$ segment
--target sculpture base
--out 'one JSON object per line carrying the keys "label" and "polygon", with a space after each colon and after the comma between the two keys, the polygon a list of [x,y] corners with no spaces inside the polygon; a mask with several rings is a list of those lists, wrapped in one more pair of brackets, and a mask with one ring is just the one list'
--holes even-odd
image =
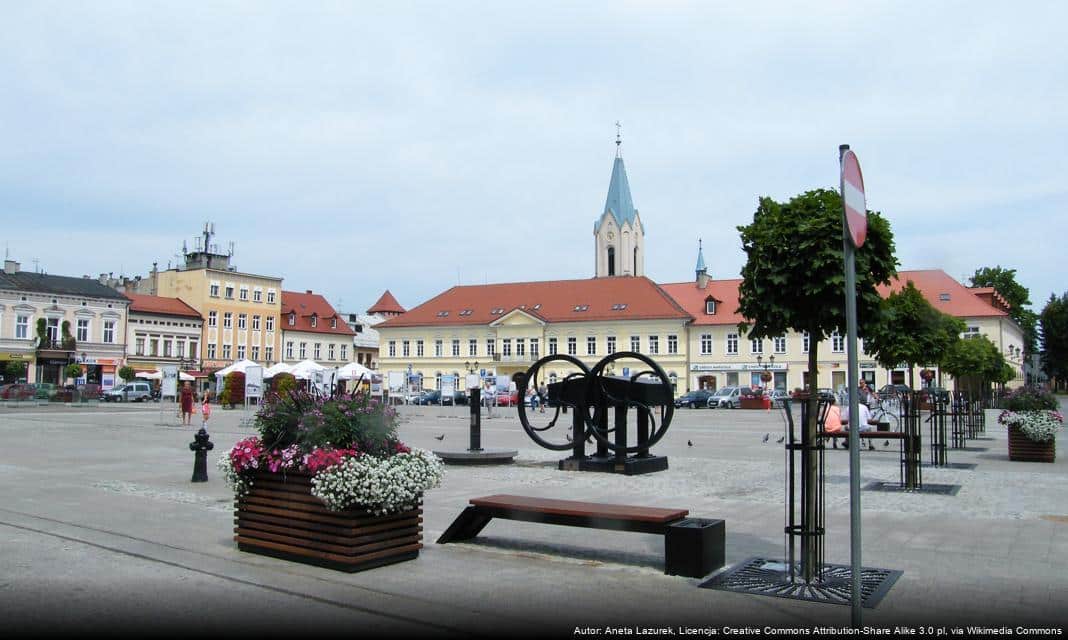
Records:
{"label": "sculpture base", "polygon": [[628,457],[624,461],[611,456],[605,457],[589,456],[584,458],[567,458],[559,461],[558,469],[562,470],[613,473],[627,475],[637,475],[668,470],[668,459],[664,456]]}
{"label": "sculpture base", "polygon": [[483,465],[510,464],[518,452],[514,450],[494,449],[484,449],[477,451],[468,450],[456,451],[433,451],[445,464],[462,465]]}

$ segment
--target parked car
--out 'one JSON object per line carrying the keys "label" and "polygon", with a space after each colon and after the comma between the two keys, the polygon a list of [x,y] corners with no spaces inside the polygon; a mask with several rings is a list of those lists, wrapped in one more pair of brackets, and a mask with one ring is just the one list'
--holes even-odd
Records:
{"label": "parked car", "polygon": [[783,406],[783,399],[790,399],[790,393],[782,389],[776,389],[769,392],[768,394],[771,400],[771,406],[774,408],[779,408]]}
{"label": "parked car", "polygon": [[497,406],[516,406],[518,403],[518,391],[505,392],[497,392],[496,401]]}
{"label": "parked car", "polygon": [[707,407],[709,399],[714,393],[706,389],[700,389],[691,391],[675,399],[674,403],[676,408],[687,407],[694,409],[700,407]]}
{"label": "parked car", "polygon": [[138,402],[152,399],[152,392],[151,385],[146,382],[129,382],[111,389],[104,393],[104,397],[105,401],[112,402],[121,402],[125,401],[134,402]]}
{"label": "parked car", "polygon": [[880,388],[877,393],[880,397],[884,397],[897,394],[898,395],[906,394],[911,392],[911,388],[904,384],[887,384]]}
{"label": "parked car", "polygon": [[34,384],[20,383],[6,385],[0,389],[0,398],[7,400],[25,400],[34,398],[37,390]]}
{"label": "parked car", "polygon": [[469,392],[461,390],[456,390],[453,395],[453,405],[463,405],[465,406],[469,404]]}
{"label": "parked car", "polygon": [[88,383],[86,384],[78,385],[77,389],[79,397],[84,400],[100,400],[102,389],[101,385],[92,383]]}
{"label": "parked car", "polygon": [[50,383],[33,383],[36,389],[35,398],[37,399],[50,400],[56,396],[59,390],[56,384]]}
{"label": "parked car", "polygon": [[723,387],[714,392],[708,399],[707,404],[708,408],[736,408],[740,407],[741,393],[741,388],[736,386]]}
{"label": "parked car", "polygon": [[445,396],[443,400],[440,390],[429,390],[424,392],[415,402],[415,404],[424,405],[452,404],[453,400],[452,396]]}

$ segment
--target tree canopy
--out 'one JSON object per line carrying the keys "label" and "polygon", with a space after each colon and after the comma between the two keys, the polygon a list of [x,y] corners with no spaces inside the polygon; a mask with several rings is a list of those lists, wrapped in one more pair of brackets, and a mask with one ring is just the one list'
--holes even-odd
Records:
{"label": "tree canopy", "polygon": [[1004,383],[1013,378],[1015,373],[995,344],[983,335],[976,337],[958,340],[948,351],[942,363],[943,370],[969,386],[968,381],[978,382],[985,386],[992,382]]}
{"label": "tree canopy", "polygon": [[1058,384],[1062,384],[1068,377],[1068,291],[1059,297],[1052,293],[1040,315],[1041,326],[1043,337],[1042,368],[1046,375],[1057,380]]}
{"label": "tree canopy", "polygon": [[891,294],[882,301],[880,318],[865,329],[865,350],[872,355],[879,364],[887,368],[895,368],[901,363],[909,364],[910,375],[914,365],[924,363],[941,364],[952,347],[960,339],[960,335],[965,329],[965,324],[959,319],[941,312],[932,306],[910,280],[903,289]]}
{"label": "tree canopy", "polygon": [[[777,337],[791,330],[809,333],[813,343],[846,326],[844,295],[845,279],[842,234],[842,206],[839,194],[832,190],[818,189],[796,196],[783,204],[766,197],[761,198],[751,224],[738,227],[747,259],[741,273],[743,279],[739,291],[739,312],[748,320],[741,328],[754,338]],[[878,317],[881,299],[875,286],[887,282],[897,273],[893,236],[888,221],[877,212],[869,211],[867,241],[856,253],[856,282],[858,326],[865,327]]]}
{"label": "tree canopy", "polygon": [[1022,328],[1024,335],[1024,350],[1028,353],[1034,353],[1037,345],[1037,331],[1038,315],[1032,310],[1028,308],[1031,304],[1029,289],[1017,282],[1015,269],[1006,269],[998,265],[992,268],[986,267],[978,268],[970,279],[971,287],[993,287],[1010,305],[1010,316]]}

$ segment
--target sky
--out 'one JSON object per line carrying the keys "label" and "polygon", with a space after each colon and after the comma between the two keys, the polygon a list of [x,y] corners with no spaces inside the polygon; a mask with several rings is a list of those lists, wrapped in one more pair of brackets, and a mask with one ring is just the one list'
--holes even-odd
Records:
{"label": "sky", "polygon": [[1038,312],[1051,293],[1066,293],[1062,248],[1068,235],[1068,108],[1067,4],[1052,2],[604,2],[450,2],[250,2],[4,3],[0,47],[0,245],[24,267],[61,275],[146,274],[154,261],[164,268],[211,221],[240,271],[284,277],[284,289],[322,292],[341,312],[363,311],[387,289],[408,309],[455,285],[593,277],[593,222],[603,211],[615,150],[616,121],[623,123],[623,152],[634,201],[646,228],[646,274],[659,283],[692,280],[699,237],[712,278],[736,278],[744,262],[737,227],[750,222],[761,195],[782,201],[812,188],[838,188],[838,145],[850,143],[864,171],[868,206],[889,218],[901,269],[940,268],[963,282],[980,266],[1014,268]]}

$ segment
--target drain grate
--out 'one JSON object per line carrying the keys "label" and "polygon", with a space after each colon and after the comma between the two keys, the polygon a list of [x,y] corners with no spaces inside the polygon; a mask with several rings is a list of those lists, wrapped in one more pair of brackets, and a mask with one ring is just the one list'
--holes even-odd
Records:
{"label": "drain grate", "polygon": [[946,484],[924,483],[920,488],[914,489],[909,489],[896,482],[877,481],[864,486],[864,490],[870,491],[891,492],[926,493],[938,495],[956,496],[961,487],[960,485]]}
{"label": "drain grate", "polygon": [[973,470],[977,468],[977,463],[948,463],[941,465],[934,465],[930,463],[922,463],[922,467],[967,470]]}
{"label": "drain grate", "polygon": [[[701,584],[701,588],[843,605],[851,605],[851,568],[847,565],[825,564],[821,577],[811,584],[790,577],[787,563],[756,557],[749,559]],[[901,575],[902,571],[861,567],[861,605],[866,608],[874,608],[883,598]]]}

